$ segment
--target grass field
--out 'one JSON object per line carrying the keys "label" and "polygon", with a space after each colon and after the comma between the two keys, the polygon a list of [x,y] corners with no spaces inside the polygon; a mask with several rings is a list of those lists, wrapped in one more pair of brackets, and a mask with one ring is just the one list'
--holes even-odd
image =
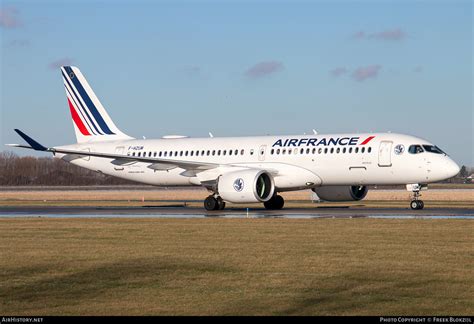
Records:
{"label": "grass field", "polygon": [[[0,190],[0,207],[5,206],[124,206],[161,205],[181,203],[189,206],[202,208],[202,202],[208,194],[207,190],[200,188],[190,188],[166,189],[158,188],[151,190],[140,189],[136,190],[119,190],[115,189],[107,190],[71,190],[67,188],[60,190],[43,190],[39,189],[19,190],[9,188]],[[340,205],[356,207],[361,205],[372,208],[383,207],[398,207],[407,208],[411,197],[409,192],[402,190],[369,190],[367,197],[363,201],[351,202],[314,204],[311,200],[310,190],[305,191],[285,192],[281,194],[285,199],[285,207],[292,207],[314,208],[316,206],[335,206]],[[474,208],[474,190],[450,189],[436,189],[422,192],[422,199],[426,202],[425,207]],[[261,208],[263,204],[246,204],[244,205],[235,205],[239,207]],[[229,208],[234,205],[228,204]]]}
{"label": "grass field", "polygon": [[309,220],[297,219],[54,219],[50,218],[18,219],[0,219],[0,313],[22,315],[262,315],[270,314],[287,315],[472,315],[474,311],[474,222],[467,220],[326,219]]}

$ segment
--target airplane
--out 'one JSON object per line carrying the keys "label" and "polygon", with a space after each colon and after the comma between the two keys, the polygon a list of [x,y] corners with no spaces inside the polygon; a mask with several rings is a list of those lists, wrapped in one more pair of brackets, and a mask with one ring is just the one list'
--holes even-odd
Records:
{"label": "airplane", "polygon": [[190,138],[186,136],[170,135],[157,139],[138,139],[125,134],[116,126],[79,69],[73,66],[61,66],[61,72],[77,141],[75,144],[51,147],[44,146],[20,130],[14,129],[29,145],[11,144],[6,145],[53,153],[55,157],[84,168],[117,177],[155,186],[202,186],[211,193],[204,201],[204,208],[209,211],[225,209],[225,203],[262,203],[266,209],[275,210],[284,208],[284,200],[280,192],[311,189],[322,201],[357,201],[366,197],[369,185],[404,185],[414,194],[409,206],[415,210],[424,209],[424,203],[420,198],[420,191],[427,189],[428,183],[438,182],[452,177],[459,173],[460,167],[444,152],[432,143],[414,136],[392,133],[322,134],[281,136],[225,137]]}

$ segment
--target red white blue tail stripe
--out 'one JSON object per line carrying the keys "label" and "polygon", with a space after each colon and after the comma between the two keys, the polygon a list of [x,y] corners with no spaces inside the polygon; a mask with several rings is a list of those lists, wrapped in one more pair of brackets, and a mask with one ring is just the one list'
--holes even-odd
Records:
{"label": "red white blue tail stripe", "polygon": [[67,66],[61,68],[63,78],[68,100],[68,104],[70,109],[73,120],[82,135],[86,136],[95,135],[114,135],[114,133],[101,115],[98,109],[91,98],[93,96],[87,92],[83,84],[71,67]]}

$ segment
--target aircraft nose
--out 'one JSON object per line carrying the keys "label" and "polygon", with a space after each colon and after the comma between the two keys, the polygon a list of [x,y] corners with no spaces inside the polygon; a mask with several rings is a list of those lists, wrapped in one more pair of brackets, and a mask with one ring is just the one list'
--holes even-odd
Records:
{"label": "aircraft nose", "polygon": [[453,177],[459,173],[461,168],[460,167],[458,164],[449,158],[448,157],[448,161],[446,161],[445,170],[446,173],[449,178]]}

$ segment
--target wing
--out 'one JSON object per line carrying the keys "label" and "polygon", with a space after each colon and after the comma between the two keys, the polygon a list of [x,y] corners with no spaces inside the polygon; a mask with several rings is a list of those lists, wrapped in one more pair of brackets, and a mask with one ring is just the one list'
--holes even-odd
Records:
{"label": "wing", "polygon": [[114,159],[111,163],[118,164],[124,164],[132,162],[141,162],[150,163],[150,168],[160,170],[169,170],[178,167],[186,170],[201,171],[207,170],[219,167],[221,165],[214,163],[210,163],[191,161],[178,160],[147,157],[140,157],[109,153],[84,151],[78,150],[73,150],[51,147],[45,147],[18,129],[14,129],[30,146],[15,144],[6,144],[9,146],[32,149],[38,151],[50,152],[54,154],[58,153],[74,155],[78,157],[90,156],[104,158]]}

